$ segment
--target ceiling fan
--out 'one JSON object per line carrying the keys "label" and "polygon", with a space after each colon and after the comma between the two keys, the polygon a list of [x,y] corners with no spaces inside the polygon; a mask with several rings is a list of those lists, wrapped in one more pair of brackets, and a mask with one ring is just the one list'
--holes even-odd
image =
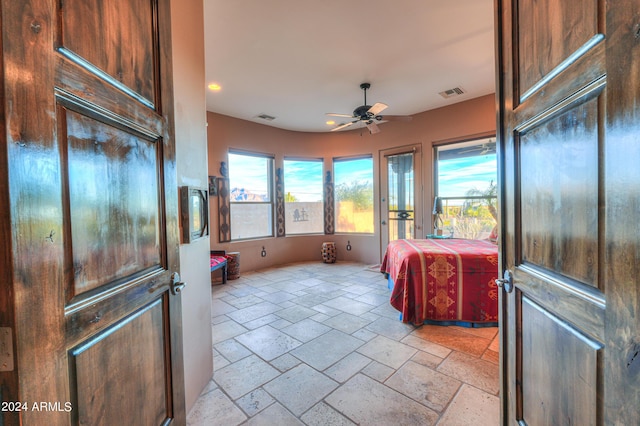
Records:
{"label": "ceiling fan", "polygon": [[490,140],[486,143],[483,143],[478,145],[472,146],[468,149],[460,152],[461,153],[468,153],[472,152],[474,153],[478,153],[478,155],[482,155],[494,153],[496,152],[496,146],[494,140]]}
{"label": "ceiling fan", "polygon": [[347,114],[327,113],[327,116],[352,118],[353,120],[349,122],[341,124],[330,130],[335,131],[343,129],[357,123],[363,122],[366,126],[372,135],[381,131],[375,122],[388,121],[409,121],[413,118],[410,116],[386,115],[383,116],[379,114],[389,106],[383,103],[375,103],[373,106],[367,105],[366,92],[370,87],[370,83],[363,83],[359,86],[364,92],[364,104],[358,107],[354,110],[352,115]]}

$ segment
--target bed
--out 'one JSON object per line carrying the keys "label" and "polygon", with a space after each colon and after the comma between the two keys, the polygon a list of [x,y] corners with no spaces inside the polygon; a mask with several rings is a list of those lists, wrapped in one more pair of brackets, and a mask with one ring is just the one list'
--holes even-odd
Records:
{"label": "bed", "polygon": [[498,273],[498,250],[496,244],[483,240],[451,239],[416,239],[392,241],[387,247],[380,270],[387,276],[391,290],[390,304],[399,311],[403,322],[418,325],[425,323],[448,325],[454,324],[471,327],[488,326],[496,326],[498,319],[498,289],[495,283]]}

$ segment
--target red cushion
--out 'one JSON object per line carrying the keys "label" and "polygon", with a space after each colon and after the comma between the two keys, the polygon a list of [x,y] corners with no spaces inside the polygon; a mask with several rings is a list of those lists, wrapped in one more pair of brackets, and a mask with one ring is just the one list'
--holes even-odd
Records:
{"label": "red cushion", "polygon": [[221,264],[226,263],[227,258],[224,256],[219,256],[211,255],[210,258],[210,267],[212,268]]}

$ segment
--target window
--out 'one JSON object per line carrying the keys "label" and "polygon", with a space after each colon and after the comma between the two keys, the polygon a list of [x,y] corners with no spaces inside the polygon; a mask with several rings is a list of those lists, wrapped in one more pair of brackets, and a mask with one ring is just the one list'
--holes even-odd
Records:
{"label": "window", "polygon": [[285,215],[285,228],[287,234],[299,234],[322,233],[324,229],[323,188],[323,165],[322,160],[307,160],[285,159],[284,164]]}
{"label": "window", "polygon": [[273,236],[273,158],[266,155],[231,152],[229,156],[230,217],[231,225],[231,240],[239,240]]}
{"label": "window", "polygon": [[485,239],[489,237],[497,223],[497,163],[495,138],[478,140],[439,146],[435,147],[435,194],[442,203],[442,227],[445,235],[452,235],[459,238],[478,239]]}
{"label": "window", "polygon": [[373,188],[373,161],[371,157],[352,159],[334,159],[334,180],[336,231],[344,233],[374,233]]}

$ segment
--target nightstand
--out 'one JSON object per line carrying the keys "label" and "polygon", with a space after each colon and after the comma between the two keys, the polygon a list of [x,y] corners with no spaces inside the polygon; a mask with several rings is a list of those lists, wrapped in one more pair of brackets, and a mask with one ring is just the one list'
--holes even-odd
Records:
{"label": "nightstand", "polygon": [[447,235],[443,235],[430,234],[426,235],[427,240],[428,239],[451,239],[452,237],[453,236],[449,234]]}

